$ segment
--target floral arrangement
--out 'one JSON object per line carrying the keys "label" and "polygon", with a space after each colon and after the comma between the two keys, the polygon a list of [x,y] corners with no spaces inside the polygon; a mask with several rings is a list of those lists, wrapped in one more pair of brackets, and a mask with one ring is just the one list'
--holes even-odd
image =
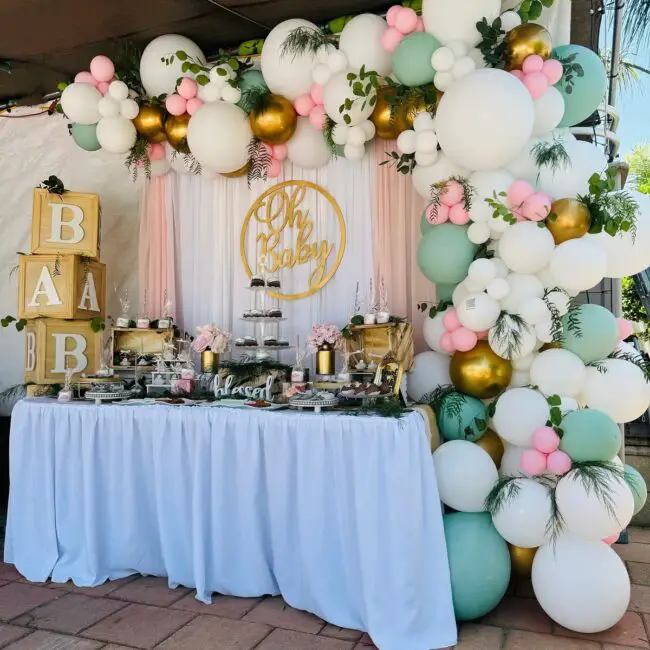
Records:
{"label": "floral arrangement", "polygon": [[318,352],[319,347],[326,343],[331,345],[336,349],[341,351],[344,347],[344,338],[339,328],[331,324],[319,324],[314,326],[307,340],[307,345],[311,353]]}
{"label": "floral arrangement", "polygon": [[213,324],[207,324],[197,328],[198,334],[192,344],[193,349],[197,352],[201,353],[208,350],[218,354],[226,352],[230,344],[231,337],[231,333],[225,330],[219,328]]}

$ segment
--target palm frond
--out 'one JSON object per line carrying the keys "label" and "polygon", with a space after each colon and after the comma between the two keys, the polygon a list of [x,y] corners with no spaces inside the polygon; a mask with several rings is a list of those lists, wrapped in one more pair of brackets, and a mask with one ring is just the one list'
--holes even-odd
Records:
{"label": "palm frond", "polygon": [[583,336],[581,325],[581,321],[579,315],[579,307],[581,306],[572,301],[567,314],[567,331],[572,334],[576,338],[580,340]]}
{"label": "palm frond", "polygon": [[461,411],[466,398],[464,394],[459,392],[452,384],[439,385],[433,392],[425,394],[421,399],[420,403],[427,404],[439,415],[444,402],[451,396],[454,398],[448,402],[446,406],[446,413],[449,417],[456,418],[460,417]]}
{"label": "palm frond", "polygon": [[484,505],[485,510],[492,516],[496,516],[500,511],[508,502],[517,497],[521,489],[520,481],[523,476],[505,476],[499,478],[489,493],[485,500]]}
{"label": "palm frond", "polygon": [[240,102],[240,107],[247,113],[259,113],[264,111],[269,106],[271,99],[271,93],[269,89],[265,87],[255,86],[246,90],[242,95]]}
{"label": "palm frond", "polygon": [[338,158],[337,146],[333,139],[333,131],[336,125],[333,119],[328,115],[326,115],[323,131],[326,143],[331,154],[333,158]]}
{"label": "palm frond", "polygon": [[530,327],[526,321],[518,314],[511,314],[502,311],[492,331],[495,345],[506,354],[507,358],[511,358],[519,353],[522,343],[522,336],[525,331],[530,331]]}
{"label": "palm frond", "polygon": [[631,0],[627,3],[624,17],[623,38],[626,43],[630,46],[635,46],[647,43],[650,39],[650,0]]}
{"label": "palm frond", "polygon": [[281,57],[290,56],[294,59],[300,55],[308,53],[315,55],[320,47],[333,43],[332,36],[317,28],[302,26],[294,29],[287,35],[281,47],[280,53]]}
{"label": "palm frond", "polygon": [[267,147],[257,138],[253,138],[248,145],[248,151],[249,161],[247,177],[249,188],[254,180],[267,180],[267,174],[271,161],[271,155]]}
{"label": "palm frond", "polygon": [[551,325],[552,343],[562,343],[563,339],[563,327],[562,318],[558,309],[554,302],[548,299],[548,295],[556,289],[551,290],[546,290],[544,294],[543,299],[551,315]]}
{"label": "palm frond", "polygon": [[0,393],[0,406],[5,407],[27,396],[26,384],[19,384],[10,387],[1,392]]}
{"label": "palm frond", "polygon": [[551,513],[546,526],[546,532],[549,537],[552,544],[554,544],[563,532],[565,525],[565,521],[563,516],[558,507],[556,492],[555,487],[552,487],[549,491],[549,496],[551,508]]}
{"label": "palm frond", "polygon": [[646,382],[650,383],[650,365],[646,357],[639,353],[631,353],[620,350],[616,350],[607,358],[614,359],[623,360],[633,364],[642,371]]}
{"label": "palm frond", "polygon": [[148,141],[142,136],[138,134],[135,142],[127,155],[124,163],[131,173],[134,183],[137,179],[140,168],[144,169],[147,180],[151,179],[151,162],[148,155]]}
{"label": "palm frond", "polygon": [[593,461],[574,463],[572,469],[564,476],[569,476],[573,478],[582,485],[587,495],[593,494],[596,499],[603,505],[611,517],[616,518],[616,514],[615,501],[611,493],[611,488],[610,481],[615,478],[624,480],[624,468],[611,462]]}
{"label": "palm frond", "polygon": [[552,172],[559,172],[571,165],[571,159],[562,140],[554,138],[553,142],[540,142],[534,145],[531,151],[536,167],[541,170],[542,168],[549,167]]}

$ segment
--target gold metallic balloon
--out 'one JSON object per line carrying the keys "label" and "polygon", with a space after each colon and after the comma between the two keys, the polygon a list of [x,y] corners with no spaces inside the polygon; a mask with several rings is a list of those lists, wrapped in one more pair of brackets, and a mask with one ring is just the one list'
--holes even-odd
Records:
{"label": "gold metallic balloon", "polygon": [[522,548],[508,544],[511,561],[512,570],[518,577],[526,579],[531,577],[532,567],[533,561],[538,549],[539,548]]}
{"label": "gold metallic balloon", "polygon": [[513,370],[510,361],[501,358],[492,351],[487,341],[479,341],[473,350],[466,352],[457,352],[452,356],[450,364],[450,377],[453,384],[461,392],[479,399],[488,399],[496,396],[510,384]]}
{"label": "gold metallic balloon", "polygon": [[163,143],[167,138],[165,132],[165,119],[167,114],[163,107],[156,107],[146,104],[140,106],[138,116],[132,121],[138,133],[147,139],[150,143]]}
{"label": "gold metallic balloon", "polygon": [[[378,138],[386,140],[396,139],[404,130],[412,129],[414,120],[417,115],[427,110],[427,106],[421,97],[418,101],[398,106],[393,109],[394,116],[391,120],[391,106],[388,100],[391,95],[395,95],[396,89],[390,86],[383,86],[378,90],[377,101],[375,108],[370,118],[376,128],[376,134]],[[437,96],[437,104],[439,101],[442,93],[438,91]]]}
{"label": "gold metallic balloon", "polygon": [[521,70],[525,59],[529,56],[535,54],[540,56],[545,60],[551,57],[553,45],[550,34],[543,26],[532,23],[526,23],[516,27],[507,34],[506,41],[506,54],[507,68],[509,71],[516,70]]}
{"label": "gold metallic balloon", "polygon": [[493,430],[488,429],[484,435],[479,439],[475,443],[490,455],[497,468],[499,468],[505,451],[503,443],[499,436],[493,431]]}
{"label": "gold metallic balloon", "polygon": [[250,164],[249,160],[245,165],[239,169],[235,171],[227,173],[221,173],[220,175],[227,178],[235,178],[240,177],[246,175],[249,169]]}
{"label": "gold metallic balloon", "polygon": [[565,198],[553,202],[551,208],[551,212],[554,217],[547,219],[547,227],[553,236],[556,246],[568,240],[581,238],[588,233],[591,222],[591,216],[587,207],[577,199]]}
{"label": "gold metallic balloon", "polygon": [[187,138],[188,124],[190,119],[190,115],[186,113],[180,116],[176,116],[170,115],[165,122],[165,131],[170,144],[177,152],[185,154],[190,152],[187,142]]}
{"label": "gold metallic balloon", "polygon": [[562,344],[558,342],[551,342],[543,345],[540,350],[542,352],[547,350],[556,349],[560,349],[562,348]]}
{"label": "gold metallic balloon", "polygon": [[285,144],[293,135],[297,127],[297,115],[292,103],[282,96],[271,94],[263,109],[256,111],[252,111],[249,116],[250,124],[254,135],[263,142],[272,145]]}

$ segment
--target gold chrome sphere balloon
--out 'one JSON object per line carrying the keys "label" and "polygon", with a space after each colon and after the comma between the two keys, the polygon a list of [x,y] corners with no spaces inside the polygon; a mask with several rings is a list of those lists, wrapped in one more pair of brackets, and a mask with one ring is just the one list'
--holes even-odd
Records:
{"label": "gold chrome sphere balloon", "polygon": [[553,217],[548,219],[546,223],[548,229],[553,236],[556,246],[568,240],[581,238],[587,234],[591,224],[591,216],[587,207],[578,200],[570,198],[565,198],[553,202],[551,208],[551,213]]}
{"label": "gold chrome sphere balloon", "polygon": [[243,176],[247,174],[250,166],[250,162],[247,162],[244,166],[239,169],[232,172],[225,173],[221,173],[220,175],[227,178],[235,178]]}
{"label": "gold chrome sphere balloon", "polygon": [[534,54],[541,56],[545,60],[551,57],[553,46],[550,34],[543,26],[532,23],[526,23],[518,26],[511,30],[506,37],[506,54],[507,70],[521,70],[524,62],[527,57]]}
{"label": "gold chrome sphere balloon", "polygon": [[167,138],[165,131],[165,119],[167,114],[163,107],[155,107],[148,104],[144,104],[140,106],[138,115],[132,120],[137,132],[151,143],[163,143]]}
{"label": "gold chrome sphere balloon", "polygon": [[[378,138],[386,140],[396,139],[405,130],[412,129],[414,120],[417,115],[431,108],[435,108],[442,95],[438,90],[436,103],[431,107],[426,106],[423,98],[392,108],[389,99],[396,94],[396,89],[390,86],[383,86],[378,89],[376,106],[370,118],[376,128],[376,134]],[[394,116],[391,118],[391,111]]]}
{"label": "gold chrome sphere balloon", "polygon": [[466,352],[457,352],[452,356],[450,364],[450,377],[454,386],[460,391],[466,394],[479,399],[488,399],[496,396],[510,384],[513,370],[510,362],[498,356],[490,347],[488,341],[479,341],[473,350]]}
{"label": "gold chrome sphere balloon", "polygon": [[498,435],[492,430],[488,429],[484,435],[479,439],[475,443],[490,455],[498,470],[501,464],[502,458],[504,454],[504,446],[502,441]]}
{"label": "gold chrome sphere balloon", "polygon": [[522,548],[508,544],[511,561],[512,570],[518,577],[526,579],[531,577],[532,567],[534,558],[537,552],[538,548]]}
{"label": "gold chrome sphere balloon", "polygon": [[174,116],[170,115],[165,122],[165,133],[170,144],[177,152],[184,154],[190,153],[187,141],[188,124],[190,119],[190,115],[186,113],[180,116]]}
{"label": "gold chrome sphere balloon", "polygon": [[261,141],[267,144],[274,145],[285,144],[293,135],[297,127],[297,115],[293,105],[290,101],[280,95],[270,94],[263,108],[251,112],[248,118],[254,135]]}

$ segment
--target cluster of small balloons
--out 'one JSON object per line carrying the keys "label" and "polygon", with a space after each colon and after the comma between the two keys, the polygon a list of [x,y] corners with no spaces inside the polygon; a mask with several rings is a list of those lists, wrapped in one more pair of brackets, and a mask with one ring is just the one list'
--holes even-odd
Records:
{"label": "cluster of small balloons", "polygon": [[176,93],[168,95],[165,101],[165,106],[170,115],[179,116],[186,113],[192,115],[203,106],[204,102],[197,96],[198,90],[198,85],[196,81],[188,77],[184,77],[177,86]]}
{"label": "cluster of small balloons", "polygon": [[424,32],[424,25],[423,21],[412,8],[405,7],[400,5],[394,5],[388,10],[386,18],[389,28],[382,34],[381,41],[381,45],[387,52],[394,53],[401,41],[410,34],[417,32]]}

